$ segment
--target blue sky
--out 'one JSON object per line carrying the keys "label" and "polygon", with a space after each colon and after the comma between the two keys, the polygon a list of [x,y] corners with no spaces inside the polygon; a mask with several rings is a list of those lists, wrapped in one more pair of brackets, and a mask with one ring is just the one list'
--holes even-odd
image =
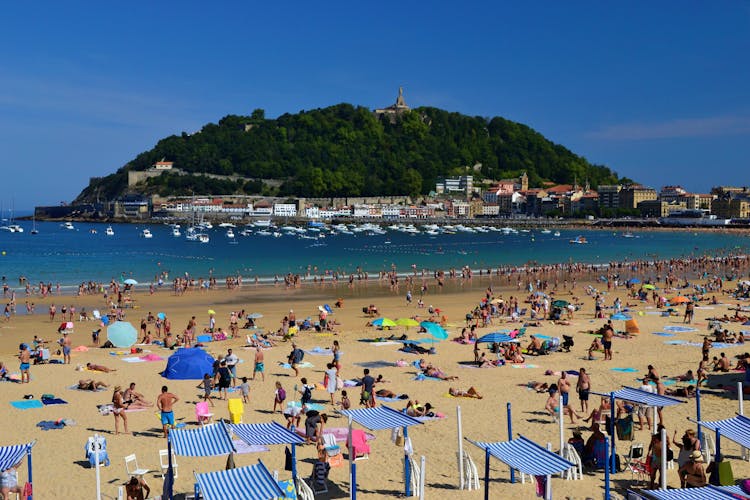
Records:
{"label": "blue sky", "polygon": [[705,191],[715,184],[750,184],[750,1],[716,2],[682,1],[612,3],[608,2],[372,2],[204,2],[182,1],[116,3],[36,1],[7,3],[0,21],[0,152],[4,206],[18,209],[73,200],[91,177],[111,173],[168,134],[195,131],[227,114],[246,114],[263,107],[269,116],[346,102],[374,108],[392,103],[401,84],[410,106],[431,105],[472,115],[505,117],[529,125],[586,158],[653,187],[679,182],[691,191]]}

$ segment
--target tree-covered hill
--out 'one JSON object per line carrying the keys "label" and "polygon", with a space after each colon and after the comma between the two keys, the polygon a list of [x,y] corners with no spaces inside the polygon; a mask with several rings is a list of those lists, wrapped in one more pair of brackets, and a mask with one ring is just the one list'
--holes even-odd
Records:
{"label": "tree-covered hill", "polygon": [[[147,170],[158,160],[172,161],[181,174],[171,173],[149,179],[137,187],[138,192],[166,195],[205,194],[272,194],[310,197],[425,194],[432,190],[438,177],[471,174],[478,180],[509,178],[527,172],[532,187],[547,181],[562,183],[589,180],[592,186],[618,181],[617,175],[606,167],[592,164],[563,147],[548,140],[530,127],[498,117],[491,118],[473,117],[429,107],[412,109],[393,119],[377,116],[367,108],[341,104],[266,120],[263,110],[255,110],[251,116],[228,115],[216,124],[207,124],[197,133],[170,136],[159,141],[154,148],[141,154],[113,174],[93,180],[76,201],[115,198],[127,192],[127,170]],[[260,180],[275,180],[270,185]]]}

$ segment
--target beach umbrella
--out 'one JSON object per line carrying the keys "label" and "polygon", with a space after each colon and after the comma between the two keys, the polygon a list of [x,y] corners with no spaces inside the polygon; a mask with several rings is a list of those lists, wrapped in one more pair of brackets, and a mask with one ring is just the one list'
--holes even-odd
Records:
{"label": "beach umbrella", "polygon": [[109,316],[105,315],[101,317],[101,320],[102,326],[106,326],[109,325],[110,319],[109,321]]}
{"label": "beach umbrella", "polygon": [[633,278],[628,281],[628,282],[632,284],[637,284],[641,283],[641,280],[637,278]]}
{"label": "beach umbrella", "polygon": [[424,321],[419,324],[425,329],[427,333],[438,339],[444,340],[448,338],[448,333],[443,327],[436,323]]}
{"label": "beach umbrella", "polygon": [[74,328],[74,324],[71,322],[62,322],[59,327],[58,329],[59,331],[66,330],[70,330]]}
{"label": "beach umbrella", "polygon": [[123,281],[123,283],[127,285],[136,285],[139,283],[134,279],[130,278]]}
{"label": "beach umbrella", "polygon": [[568,306],[570,302],[560,299],[557,300],[553,301],[552,304],[553,307],[564,308]]}
{"label": "beach umbrella", "polygon": [[518,342],[506,333],[498,332],[494,332],[485,335],[479,338],[475,343],[497,343]]}
{"label": "beach umbrella", "polygon": [[107,331],[107,338],[114,346],[123,348],[130,347],[137,342],[138,335],[135,327],[129,322],[117,321],[108,326]]}
{"label": "beach umbrella", "polygon": [[400,326],[409,327],[414,327],[419,325],[419,322],[411,318],[400,318],[395,321],[396,325]]}
{"label": "beach umbrella", "polygon": [[207,309],[209,310],[207,311],[209,315],[214,315],[216,314],[215,310],[211,309]]}
{"label": "beach umbrella", "polygon": [[329,315],[331,313],[333,313],[333,311],[330,305],[328,304],[324,304],[323,307],[327,313],[328,311]]}
{"label": "beach umbrella", "polygon": [[543,292],[539,291],[535,292],[534,291],[534,296],[541,297],[547,297],[547,294]]}
{"label": "beach umbrella", "polygon": [[260,313],[252,313],[248,315],[247,314],[247,318],[252,319],[258,319],[263,317],[264,316]]}
{"label": "beach umbrella", "polygon": [[158,314],[157,312],[157,317],[162,321],[166,319],[166,314],[163,312],[159,312]]}
{"label": "beach umbrella", "polygon": [[678,304],[686,303],[691,301],[686,297],[682,296],[678,296],[670,299],[669,298],[669,303],[673,305]]}
{"label": "beach umbrella", "polygon": [[650,290],[654,290],[655,288],[655,286],[650,284],[646,284],[642,286],[643,289]]}
{"label": "beach umbrella", "polygon": [[619,320],[626,320],[631,319],[631,317],[622,313],[617,313],[615,314],[610,316],[610,319]]}
{"label": "beach umbrella", "polygon": [[374,320],[370,323],[374,326],[388,327],[392,327],[397,326],[395,322],[388,318],[382,317]]}

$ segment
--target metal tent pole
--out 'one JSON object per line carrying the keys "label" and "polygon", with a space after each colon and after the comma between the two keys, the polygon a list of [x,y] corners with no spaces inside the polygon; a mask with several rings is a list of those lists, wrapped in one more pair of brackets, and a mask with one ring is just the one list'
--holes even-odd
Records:
{"label": "metal tent pole", "polygon": [[458,454],[459,483],[459,489],[463,490],[465,486],[463,457],[462,426],[461,406],[460,405],[456,407],[457,420]]}

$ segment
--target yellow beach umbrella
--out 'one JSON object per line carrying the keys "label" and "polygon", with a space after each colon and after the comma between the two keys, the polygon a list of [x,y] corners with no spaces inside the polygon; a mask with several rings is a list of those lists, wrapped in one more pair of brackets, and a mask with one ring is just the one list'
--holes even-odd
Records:
{"label": "yellow beach umbrella", "polygon": [[208,309],[208,314],[210,315],[214,315],[217,313],[212,309]]}

